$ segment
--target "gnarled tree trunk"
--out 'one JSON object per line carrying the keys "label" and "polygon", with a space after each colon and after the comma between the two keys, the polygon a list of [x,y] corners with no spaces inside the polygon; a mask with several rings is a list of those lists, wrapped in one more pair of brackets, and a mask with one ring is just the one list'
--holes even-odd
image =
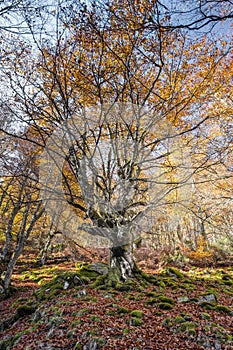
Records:
{"label": "gnarled tree trunk", "polygon": [[112,247],[110,251],[110,268],[116,275],[121,281],[125,281],[129,278],[130,278],[134,277],[134,273],[137,268],[136,265],[133,252],[133,246],[132,244],[129,244],[125,245],[116,247]]}

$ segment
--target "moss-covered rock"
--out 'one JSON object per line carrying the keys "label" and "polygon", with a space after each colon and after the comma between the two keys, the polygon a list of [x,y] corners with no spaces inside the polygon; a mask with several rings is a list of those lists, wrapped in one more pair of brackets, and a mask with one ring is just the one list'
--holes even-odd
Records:
{"label": "moss-covered rock", "polygon": [[181,323],[180,328],[179,328],[181,332],[185,332],[185,331],[193,329],[195,330],[198,326],[199,325],[195,322],[186,321],[188,322]]}
{"label": "moss-covered rock", "polygon": [[231,286],[233,286],[233,281],[231,280],[223,280],[224,285]]}
{"label": "moss-covered rock", "polygon": [[182,274],[178,269],[177,269],[173,267],[168,267],[166,270],[166,274],[169,276],[173,276],[173,277],[181,279],[184,278],[183,272]]}
{"label": "moss-covered rock", "polygon": [[153,305],[157,304],[157,299],[152,297],[150,298],[148,298],[145,302],[146,305]]}
{"label": "moss-covered rock", "polygon": [[128,314],[129,313],[129,309],[121,306],[118,306],[116,312],[118,314],[121,316],[125,314]]}
{"label": "moss-covered rock", "polygon": [[202,318],[208,320],[212,319],[211,318],[211,317],[208,313],[202,312],[201,315]]}
{"label": "moss-covered rock", "polygon": [[231,309],[228,307],[224,305],[216,305],[214,309],[216,311],[224,313],[229,314],[231,313]]}
{"label": "moss-covered rock", "polygon": [[133,310],[131,313],[131,315],[132,317],[141,318],[143,317],[143,312],[140,310]]}
{"label": "moss-covered rock", "polygon": [[30,315],[36,311],[36,307],[32,305],[24,304],[26,305],[22,305],[17,308],[16,314],[18,318],[24,317],[25,316]]}
{"label": "moss-covered rock", "polygon": [[208,302],[204,301],[205,302],[202,302],[198,305],[201,305],[199,306],[207,310],[214,310],[215,308],[215,304],[213,303]]}
{"label": "moss-covered rock", "polygon": [[157,298],[157,299],[159,302],[168,303],[172,305],[174,305],[175,302],[172,298],[161,295],[160,294]]}
{"label": "moss-covered rock", "polygon": [[173,309],[173,305],[169,303],[165,302],[160,302],[158,305],[159,309],[164,310],[169,310]]}
{"label": "moss-covered rock", "polygon": [[136,326],[140,326],[144,323],[143,322],[140,318],[135,317],[131,317],[130,322],[129,320],[130,325],[134,326],[138,327]]}
{"label": "moss-covered rock", "polygon": [[171,326],[172,328],[172,322],[171,317],[167,317],[162,321],[162,325],[170,328]]}
{"label": "moss-covered rock", "polygon": [[174,320],[174,322],[180,324],[181,323],[186,322],[185,318],[181,316],[176,316]]}

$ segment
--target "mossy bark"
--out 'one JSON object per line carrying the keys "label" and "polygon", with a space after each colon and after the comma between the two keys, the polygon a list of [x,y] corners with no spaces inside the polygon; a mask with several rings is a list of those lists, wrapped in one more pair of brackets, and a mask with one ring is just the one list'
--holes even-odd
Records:
{"label": "mossy bark", "polygon": [[116,276],[119,281],[124,282],[129,278],[133,278],[135,273],[138,269],[136,265],[135,258],[134,260],[133,248],[130,244],[116,247],[112,247],[110,251],[110,273]]}

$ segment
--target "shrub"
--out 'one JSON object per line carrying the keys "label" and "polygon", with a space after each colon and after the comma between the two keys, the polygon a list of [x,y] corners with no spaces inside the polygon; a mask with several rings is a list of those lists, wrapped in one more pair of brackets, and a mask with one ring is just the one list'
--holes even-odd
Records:
{"label": "shrub", "polygon": [[206,239],[202,236],[197,240],[197,247],[195,251],[190,251],[186,253],[186,256],[195,264],[193,265],[202,266],[207,266],[213,263],[213,253],[208,248],[208,243]]}

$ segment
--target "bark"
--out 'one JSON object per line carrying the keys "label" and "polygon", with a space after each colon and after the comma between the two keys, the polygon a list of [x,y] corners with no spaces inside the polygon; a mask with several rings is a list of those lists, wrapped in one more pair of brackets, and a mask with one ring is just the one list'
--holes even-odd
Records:
{"label": "bark", "polygon": [[118,276],[120,280],[125,281],[129,278],[130,278],[134,277],[134,273],[136,269],[136,264],[134,258],[133,250],[133,245],[129,244],[125,245],[111,248],[110,255],[110,269]]}
{"label": "bark", "polygon": [[51,242],[54,236],[54,233],[49,232],[47,239],[43,248],[41,252],[41,256],[40,260],[42,267],[47,262],[48,254],[48,250],[51,244]]}
{"label": "bark", "polygon": [[40,218],[44,211],[44,208],[41,208],[41,203],[40,201],[35,209],[35,210],[30,223],[27,229],[26,228],[27,221],[28,217],[28,214],[29,206],[26,210],[23,217],[23,223],[21,227],[21,231],[20,233],[19,231],[17,244],[13,255],[8,263],[7,268],[5,272],[3,278],[0,279],[0,283],[2,287],[3,291],[3,293],[7,294],[10,284],[13,271],[18,259],[22,252],[25,244],[37,220]]}

